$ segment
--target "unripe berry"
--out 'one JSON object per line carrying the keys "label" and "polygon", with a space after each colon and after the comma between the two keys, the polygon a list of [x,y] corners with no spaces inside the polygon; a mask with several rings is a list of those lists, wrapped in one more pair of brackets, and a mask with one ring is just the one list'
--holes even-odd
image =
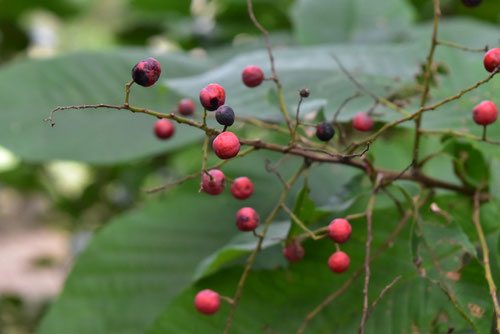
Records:
{"label": "unripe berry", "polygon": [[486,126],[495,122],[497,118],[498,112],[497,106],[492,101],[486,100],[480,103],[474,107],[473,112],[473,119],[477,124]]}
{"label": "unripe berry", "polygon": [[245,85],[252,88],[258,86],[263,82],[264,78],[264,74],[261,68],[257,66],[253,65],[248,66],[243,69],[242,73],[242,80]]}
{"label": "unripe berry", "polygon": [[301,260],[304,257],[305,253],[304,249],[300,242],[294,239],[289,243],[287,244],[283,250],[283,254],[286,259],[290,262],[297,262]]}
{"label": "unripe berry", "polygon": [[475,7],[480,5],[482,1],[483,0],[462,0],[462,2],[465,6],[470,7]]}
{"label": "unripe berry", "polygon": [[132,77],[133,81],[139,85],[146,87],[152,86],[158,79],[161,73],[161,66],[159,62],[154,58],[148,58],[138,62],[132,69]]}
{"label": "unripe berry", "polygon": [[179,100],[177,107],[179,113],[186,116],[193,114],[195,111],[195,104],[193,100],[186,98]]}
{"label": "unripe berry", "polygon": [[336,219],[332,220],[328,227],[328,233],[330,238],[334,241],[340,244],[345,243],[350,237],[352,232],[352,228],[349,222],[345,219],[341,218]]}
{"label": "unripe berry", "polygon": [[331,124],[327,122],[323,122],[316,125],[316,136],[319,140],[324,141],[328,141],[334,137],[335,131]]}
{"label": "unripe berry", "polygon": [[368,131],[372,130],[374,124],[373,120],[367,113],[363,112],[358,112],[354,117],[352,123],[354,128],[359,131]]}
{"label": "unripe berry", "polygon": [[221,159],[229,159],[237,155],[240,149],[240,143],[238,137],[232,132],[227,131],[219,134],[214,140],[212,144],[212,147],[216,155]]}
{"label": "unripe berry", "polygon": [[486,52],[483,59],[483,63],[485,68],[488,72],[492,72],[498,67],[500,67],[500,48],[493,48]]}
{"label": "unripe berry", "polygon": [[218,84],[212,83],[203,88],[200,92],[199,96],[200,102],[205,109],[209,111],[213,111],[225,103],[225,91],[223,87]]}
{"label": "unripe berry", "polygon": [[212,169],[202,175],[202,183],[201,187],[203,191],[211,195],[216,195],[221,194],[224,189],[225,176],[223,172],[217,169]]}
{"label": "unripe berry", "polygon": [[218,123],[225,126],[230,126],[234,123],[235,117],[234,111],[231,107],[223,105],[218,108],[215,112],[215,117]]}
{"label": "unripe berry", "polygon": [[157,120],[154,126],[154,132],[157,138],[162,139],[167,139],[171,137],[172,137],[175,132],[175,127],[173,123],[170,120],[166,119],[159,119],[161,120]]}
{"label": "unripe berry", "polygon": [[207,315],[211,315],[215,313],[219,310],[220,306],[220,295],[215,291],[208,289],[199,291],[195,297],[194,304],[196,309],[201,313]]}
{"label": "unripe berry", "polygon": [[328,261],[328,265],[331,270],[336,273],[341,273],[345,271],[349,268],[350,263],[350,259],[349,257],[345,252],[341,251],[336,251],[329,257]]}
{"label": "unripe berry", "polygon": [[236,215],[236,224],[238,229],[245,232],[254,230],[258,227],[260,219],[256,211],[253,208],[247,207],[239,209]]}
{"label": "unripe berry", "polygon": [[253,184],[249,178],[247,177],[238,177],[232,182],[231,189],[232,196],[238,199],[243,200],[248,198],[253,194],[254,188]]}

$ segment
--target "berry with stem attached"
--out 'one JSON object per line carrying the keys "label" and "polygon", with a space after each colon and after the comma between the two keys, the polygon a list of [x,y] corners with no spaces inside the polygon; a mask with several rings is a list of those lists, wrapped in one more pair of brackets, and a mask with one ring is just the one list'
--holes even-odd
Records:
{"label": "berry with stem attached", "polygon": [[336,273],[342,273],[346,271],[349,267],[350,263],[350,259],[349,257],[345,252],[341,251],[336,251],[329,257],[328,261],[328,265],[331,270]]}
{"label": "berry with stem attached", "polygon": [[485,53],[483,60],[483,64],[485,68],[488,72],[492,72],[498,67],[500,67],[500,48],[493,48],[491,49]]}
{"label": "berry with stem attached", "polygon": [[154,126],[154,132],[157,138],[162,139],[162,140],[167,139],[173,136],[175,132],[175,125],[170,120],[166,119],[161,119],[157,121],[156,122]]}
{"label": "berry with stem attached", "polygon": [[200,102],[205,109],[209,111],[215,111],[219,107],[225,103],[225,91],[223,87],[216,83],[212,83],[203,88],[200,92],[199,95]]}
{"label": "berry with stem attached", "polygon": [[243,200],[248,198],[253,194],[254,188],[252,181],[247,177],[238,177],[232,182],[231,189],[232,196],[238,199]]}
{"label": "berry with stem attached", "polygon": [[240,143],[238,137],[233,133],[229,131],[225,131],[216,136],[212,143],[212,147],[216,155],[221,159],[229,159],[237,155],[240,149]]}
{"label": "berry with stem attached", "polygon": [[220,306],[220,295],[216,292],[209,289],[205,289],[198,292],[195,297],[194,302],[195,307],[197,310],[199,312],[206,315],[211,315],[215,313],[219,310]]}
{"label": "berry with stem attached", "polygon": [[264,79],[264,74],[261,68],[255,65],[252,65],[245,67],[243,71],[242,72],[242,80],[243,82],[246,86],[251,88],[259,86],[263,81]]}
{"label": "berry with stem attached", "polygon": [[341,218],[336,219],[332,220],[328,227],[328,234],[331,239],[337,243],[341,244],[346,242],[350,237],[352,232],[352,228],[349,222],[345,219]]}
{"label": "berry with stem attached", "polygon": [[215,112],[215,117],[218,123],[227,127],[232,125],[234,123],[235,119],[235,115],[233,110],[230,106],[223,105],[218,108]]}
{"label": "berry with stem attached", "polygon": [[496,105],[492,101],[486,100],[480,103],[474,107],[473,112],[473,120],[479,125],[485,126],[493,123],[496,121],[498,114],[498,110]]}
{"label": "berry with stem attached", "polygon": [[297,262],[301,260],[304,257],[305,253],[304,249],[302,245],[298,240],[294,239],[288,243],[287,244],[283,250],[283,254],[286,259],[290,262]]}
{"label": "berry with stem attached", "polygon": [[358,112],[354,117],[352,123],[354,128],[359,131],[368,131],[372,130],[374,123],[373,119],[366,113],[364,112]]}
{"label": "berry with stem attached", "polygon": [[319,140],[324,141],[328,141],[333,138],[334,134],[335,136],[335,131],[331,124],[327,122],[322,122],[316,125],[316,136]]}
{"label": "berry with stem attached", "polygon": [[224,189],[225,177],[224,173],[218,169],[211,169],[210,171],[204,172],[202,176],[202,180],[201,189],[205,192],[211,195],[217,195],[223,192]]}
{"label": "berry with stem attached", "polygon": [[132,69],[132,78],[134,82],[141,86],[146,87],[152,86],[157,81],[160,76],[161,72],[161,66],[159,62],[154,58],[148,58],[138,62]]}
{"label": "berry with stem attached", "polygon": [[177,107],[178,112],[182,115],[188,116],[194,113],[195,111],[195,105],[194,101],[188,98],[184,98],[179,101]]}
{"label": "berry with stem attached", "polygon": [[244,207],[239,210],[236,214],[236,222],[237,228],[241,231],[246,232],[255,230],[259,224],[260,218],[257,212],[253,208],[249,207]]}

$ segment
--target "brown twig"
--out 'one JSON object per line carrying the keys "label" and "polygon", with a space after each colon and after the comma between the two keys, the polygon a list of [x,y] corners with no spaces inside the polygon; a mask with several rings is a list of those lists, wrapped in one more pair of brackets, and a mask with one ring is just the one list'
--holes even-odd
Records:
{"label": "brown twig", "polygon": [[487,45],[485,47],[481,48],[473,48],[462,45],[451,41],[441,40],[437,40],[437,44],[440,45],[449,47],[464,51],[470,52],[474,52],[483,53],[487,52],[489,48]]}

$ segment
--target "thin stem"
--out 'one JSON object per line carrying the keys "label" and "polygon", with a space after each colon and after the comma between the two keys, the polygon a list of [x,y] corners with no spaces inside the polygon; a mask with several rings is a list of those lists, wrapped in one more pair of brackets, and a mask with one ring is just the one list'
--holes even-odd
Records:
{"label": "thin stem", "polygon": [[483,125],[483,129],[482,136],[481,140],[486,142],[487,140],[487,126],[485,125]]}
{"label": "thin stem", "polygon": [[474,206],[473,211],[473,215],[472,219],[477,231],[481,247],[483,258],[483,263],[485,270],[485,279],[487,280],[491,297],[493,302],[494,308],[495,319],[495,324],[497,332],[500,333],[500,306],[498,300],[497,293],[497,289],[492,275],[489,256],[489,250],[484,232],[483,231],[480,221],[480,189],[478,189],[474,195],[473,202]]}
{"label": "thin stem", "polygon": [[308,228],[307,227],[287,206],[283,203],[282,202],[281,208],[288,214],[292,220],[294,222],[304,231],[305,231],[308,236],[314,240],[318,240],[322,238],[321,237],[316,235],[315,233]]}
{"label": "thin stem", "polygon": [[442,40],[438,40],[436,43],[440,45],[449,47],[464,51],[470,52],[474,52],[483,53],[487,52],[489,48],[486,46],[482,48],[472,48],[450,41]]}
{"label": "thin stem", "polygon": [[129,99],[131,87],[134,83],[133,79],[132,81],[128,82],[125,86],[125,91],[124,106],[128,106],[129,104]]}
{"label": "thin stem", "polygon": [[291,136],[291,141],[290,145],[293,146],[295,143],[297,139],[296,137],[299,124],[299,118],[300,108],[304,98],[301,96],[300,96],[296,111],[295,122]]}

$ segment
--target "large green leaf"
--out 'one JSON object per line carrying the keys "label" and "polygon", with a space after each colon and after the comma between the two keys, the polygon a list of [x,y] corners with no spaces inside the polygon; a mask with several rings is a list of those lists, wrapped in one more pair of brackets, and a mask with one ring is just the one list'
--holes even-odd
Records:
{"label": "large green leaf", "polygon": [[[0,144],[24,159],[35,162],[56,159],[78,160],[94,163],[111,163],[143,157],[185,145],[201,137],[194,130],[186,127],[178,130],[174,138],[166,142],[158,141],[154,136],[152,130],[155,119],[141,115],[134,115],[127,111],[91,110],[67,111],[56,114],[56,126],[52,128],[42,121],[54,107],[64,105],[93,104],[98,103],[123,104],[124,84],[130,80],[130,70],[137,61],[150,55],[143,51],[124,50],[104,53],[77,53],[46,60],[26,60],[4,67],[0,71],[0,100],[2,100],[2,109],[0,113]],[[179,96],[157,85],[147,89],[139,86],[133,86],[130,103],[167,112],[176,106]],[[157,56],[162,65],[162,78],[191,75],[207,69],[210,62],[180,54]]]}
{"label": "large green leaf", "polygon": [[302,44],[334,43],[355,41],[372,42],[384,40],[395,40],[404,38],[405,30],[409,29],[415,14],[410,4],[403,0],[386,0],[382,1],[360,0],[298,0],[292,10],[292,15],[296,37]]}

